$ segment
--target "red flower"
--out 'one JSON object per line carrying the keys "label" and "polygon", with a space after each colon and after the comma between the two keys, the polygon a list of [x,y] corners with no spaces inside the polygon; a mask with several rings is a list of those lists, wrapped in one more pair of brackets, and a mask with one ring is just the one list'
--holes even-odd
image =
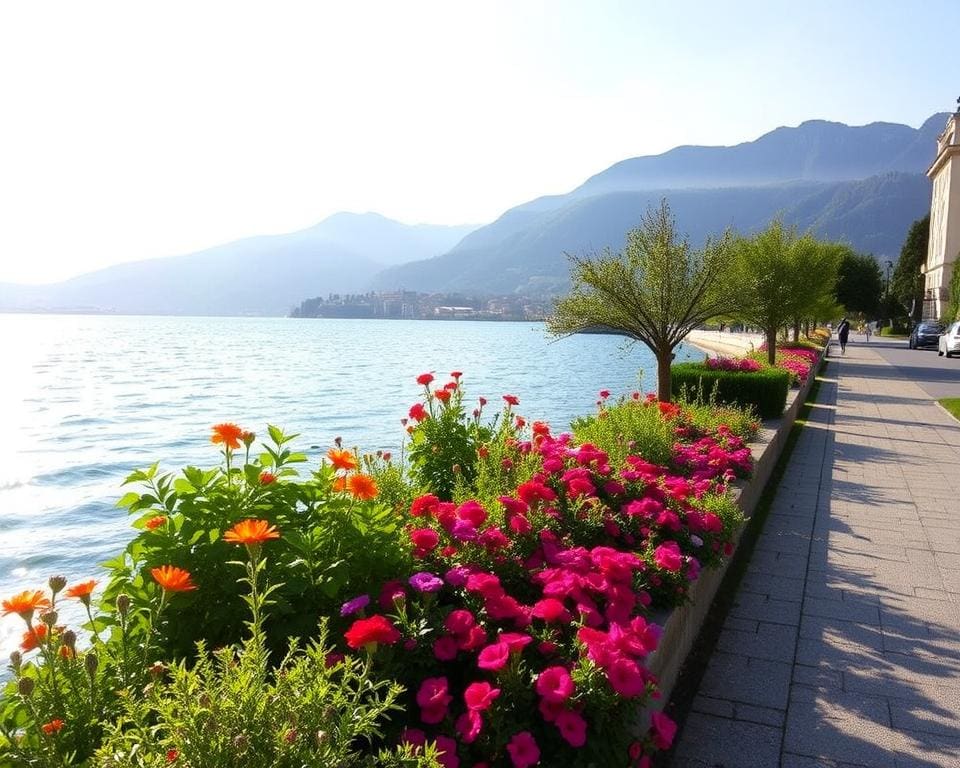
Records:
{"label": "red flower", "polygon": [[389,619],[381,615],[374,615],[368,618],[359,619],[352,624],[345,634],[347,645],[354,650],[377,643],[392,644],[396,643],[401,637],[400,633]]}
{"label": "red flower", "polygon": [[55,719],[42,725],[41,728],[46,735],[51,736],[60,732],[64,725],[64,721],[61,719]]}
{"label": "red flower", "polygon": [[166,754],[167,761],[171,763],[176,761],[179,756],[179,751],[176,749],[169,749]]}
{"label": "red flower", "polygon": [[458,380],[463,376],[462,372],[458,371],[454,371],[450,373],[450,375],[453,379]]}
{"label": "red flower", "polygon": [[424,386],[428,386],[434,379],[434,376],[430,373],[423,373],[416,378],[417,383]]}
{"label": "red flower", "polygon": [[451,391],[446,389],[435,390],[433,393],[437,400],[443,403],[447,403],[451,396]]}
{"label": "red flower", "polygon": [[231,423],[222,423],[212,427],[213,434],[210,441],[215,444],[223,444],[226,448],[233,449],[239,449],[241,444],[241,439],[244,433],[242,429],[236,425]]}
{"label": "red flower", "polygon": [[511,394],[503,395],[503,399],[508,405],[513,406],[519,405],[519,399],[515,396]]}
{"label": "red flower", "polygon": [[277,479],[276,475],[268,471],[263,471],[259,476],[259,481],[261,485],[268,485],[274,483]]}
{"label": "red flower", "polygon": [[421,422],[430,417],[422,403],[415,403],[409,410],[409,418],[416,420],[417,422]]}
{"label": "red flower", "polygon": [[158,515],[149,519],[145,522],[145,526],[148,530],[152,531],[164,525],[167,521],[167,517],[163,515]]}

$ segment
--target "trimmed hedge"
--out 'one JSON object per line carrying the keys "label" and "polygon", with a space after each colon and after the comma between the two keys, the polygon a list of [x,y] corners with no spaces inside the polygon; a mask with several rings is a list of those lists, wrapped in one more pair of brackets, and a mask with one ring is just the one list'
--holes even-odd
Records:
{"label": "trimmed hedge", "polygon": [[753,408],[761,419],[780,418],[785,408],[787,395],[790,384],[790,373],[782,369],[767,368],[754,372],[736,372],[708,369],[704,363],[679,363],[671,367],[671,392],[674,397],[682,395],[689,399]]}

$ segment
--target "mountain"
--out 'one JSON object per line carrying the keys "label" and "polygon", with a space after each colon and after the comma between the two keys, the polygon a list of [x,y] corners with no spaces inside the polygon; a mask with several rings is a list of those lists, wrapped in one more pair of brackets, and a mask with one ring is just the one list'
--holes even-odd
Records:
{"label": "mountain", "polygon": [[285,315],[306,296],[360,292],[384,266],[430,257],[447,251],[473,228],[468,226],[456,227],[403,224],[376,214],[337,213],[311,228],[287,234],[253,237],[186,255],[121,264],[44,287],[0,284],[0,310],[103,311],[134,314],[257,315]]}
{"label": "mountain", "polygon": [[477,292],[547,294],[564,290],[568,283],[568,262],[563,253],[581,253],[623,247],[626,232],[637,224],[644,210],[667,197],[679,227],[695,244],[730,227],[746,234],[765,226],[773,216],[782,215],[785,221],[826,237],[845,240],[855,248],[883,259],[896,257],[911,222],[929,211],[931,189],[923,173],[934,158],[937,137],[949,116],[943,112],[931,117],[918,129],[884,122],[856,127],[825,121],[810,121],[793,128],[779,128],[751,142],[729,147],[679,147],[660,155],[627,159],[590,178],[570,193],[539,198],[509,210],[491,224],[473,231],[445,255],[383,271],[373,282],[377,288],[416,287],[421,290],[473,290]]}

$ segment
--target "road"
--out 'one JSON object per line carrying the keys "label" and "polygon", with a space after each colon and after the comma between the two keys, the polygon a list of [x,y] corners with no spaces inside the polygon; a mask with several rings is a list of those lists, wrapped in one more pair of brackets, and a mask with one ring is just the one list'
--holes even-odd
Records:
{"label": "road", "polygon": [[[878,353],[897,369],[902,378],[916,383],[933,399],[948,397],[960,397],[960,357],[948,358],[938,356],[936,349],[925,349],[909,350],[906,339],[891,339],[873,336],[868,343],[861,334],[851,333],[847,350],[860,346],[864,346]],[[830,352],[830,356],[839,355],[839,346],[834,339]]]}

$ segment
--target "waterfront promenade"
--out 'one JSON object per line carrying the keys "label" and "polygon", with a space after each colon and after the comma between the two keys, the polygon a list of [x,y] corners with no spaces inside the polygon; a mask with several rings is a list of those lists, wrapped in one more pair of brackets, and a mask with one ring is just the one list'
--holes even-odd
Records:
{"label": "waterfront promenade", "polygon": [[917,384],[906,380],[868,345],[852,343],[843,358],[833,346],[816,403],[781,480],[770,513],[683,728],[671,764],[675,768],[908,768],[960,768],[960,425],[935,404]]}

